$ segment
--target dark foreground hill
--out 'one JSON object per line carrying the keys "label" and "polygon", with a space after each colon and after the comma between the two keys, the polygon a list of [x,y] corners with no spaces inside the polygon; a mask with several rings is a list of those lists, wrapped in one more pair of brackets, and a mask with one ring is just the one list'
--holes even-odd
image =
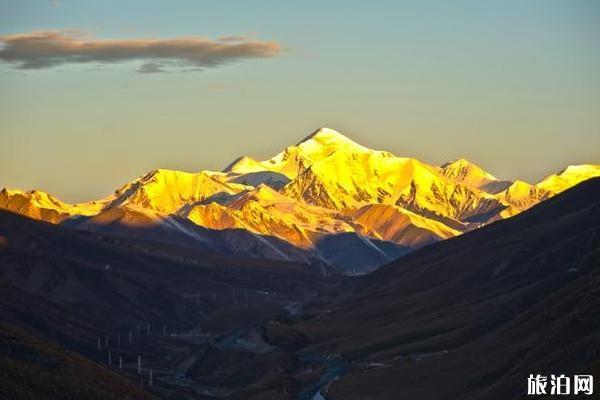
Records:
{"label": "dark foreground hill", "polygon": [[311,350],[323,353],[339,353],[351,364],[351,371],[329,385],[326,390],[327,399],[514,399],[526,396],[528,374],[584,374],[599,370],[600,352],[600,179],[593,179],[549,200],[518,216],[425,248],[388,265],[364,278],[349,297],[320,316],[296,325],[314,344]]}
{"label": "dark foreground hill", "polygon": [[4,323],[0,323],[0,398],[14,400],[78,400],[82,399],[91,400],[106,400],[121,399],[125,400],[142,399],[155,399],[155,397],[131,384],[128,380],[116,373],[108,370],[74,353],[66,351],[55,345],[32,337],[21,331]]}

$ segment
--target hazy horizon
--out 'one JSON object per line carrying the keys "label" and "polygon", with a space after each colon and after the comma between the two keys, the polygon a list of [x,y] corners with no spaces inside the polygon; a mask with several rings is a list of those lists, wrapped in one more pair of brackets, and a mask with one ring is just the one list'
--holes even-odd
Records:
{"label": "hazy horizon", "polygon": [[362,145],[437,165],[465,157],[500,179],[519,179],[534,182],[569,165],[600,162],[600,54],[598,50],[600,4],[592,1],[542,1],[483,4],[474,1],[442,2],[386,2],[375,5],[358,2],[313,2],[290,4],[267,1],[251,4],[239,4],[181,1],[171,4],[156,2],[79,2],[63,1],[4,3],[0,5],[0,112],[0,187],[45,190],[68,202],[97,199],[156,167],[189,171],[220,170],[241,155],[265,160],[323,125],[339,131]]}

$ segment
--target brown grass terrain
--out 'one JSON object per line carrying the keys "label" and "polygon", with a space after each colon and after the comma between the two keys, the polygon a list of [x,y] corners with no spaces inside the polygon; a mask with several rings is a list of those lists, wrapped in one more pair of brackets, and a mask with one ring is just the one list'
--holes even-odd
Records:
{"label": "brown grass terrain", "polygon": [[155,397],[133,385],[129,381],[118,374],[108,370],[72,352],[65,351],[57,346],[31,337],[18,329],[3,323],[0,326],[0,398],[15,400],[79,400],[83,399],[94,400],[112,400],[155,399]]}

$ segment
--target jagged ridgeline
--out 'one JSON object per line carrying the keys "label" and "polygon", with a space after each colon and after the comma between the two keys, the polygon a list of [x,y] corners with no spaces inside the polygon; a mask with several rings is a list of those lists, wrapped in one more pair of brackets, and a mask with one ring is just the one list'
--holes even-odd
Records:
{"label": "jagged ridgeline", "polygon": [[293,261],[336,268],[348,273],[364,273],[422,246],[462,234],[494,221],[512,216],[585,180],[600,175],[600,165],[571,166],[534,184],[518,181],[501,181],[463,158],[440,166],[433,166],[413,158],[398,157],[388,152],[368,149],[332,129],[322,128],[264,162],[243,156],[221,171],[202,171],[195,173],[157,169],[125,185],[103,199],[82,204],[67,204],[47,193],[35,190],[25,192],[5,189],[0,194],[0,207],[33,218],[77,229],[203,248],[221,253]]}

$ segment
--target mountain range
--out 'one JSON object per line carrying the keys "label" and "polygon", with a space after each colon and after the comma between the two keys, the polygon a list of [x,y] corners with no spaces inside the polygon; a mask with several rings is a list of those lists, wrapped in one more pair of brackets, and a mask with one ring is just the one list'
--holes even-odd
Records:
{"label": "mountain range", "polygon": [[194,173],[162,169],[156,169],[124,185],[103,199],[79,204],[68,204],[47,193],[37,190],[26,191],[3,189],[0,193],[0,208],[40,220],[80,230],[211,249],[216,252],[261,258],[299,262],[341,270],[346,273],[363,273],[426,245],[456,236],[517,214],[585,180],[600,175],[600,165],[583,165],[571,166],[536,183],[500,180],[468,160],[460,159],[437,167],[413,158],[398,157],[388,152],[369,149],[332,129],[321,128],[295,145],[288,147],[270,159],[259,161],[246,156],[236,160],[222,171],[202,171]]}

